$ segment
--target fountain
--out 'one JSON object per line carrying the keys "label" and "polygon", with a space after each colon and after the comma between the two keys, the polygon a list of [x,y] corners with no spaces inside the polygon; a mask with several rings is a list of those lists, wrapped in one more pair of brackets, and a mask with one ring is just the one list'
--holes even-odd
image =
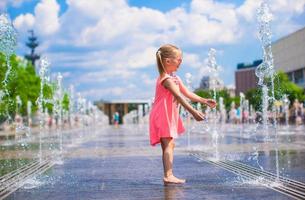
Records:
{"label": "fountain", "polygon": [[68,121],[70,126],[73,126],[74,124],[74,119],[75,109],[74,106],[75,108],[74,100],[75,102],[75,97],[74,86],[72,85],[70,85],[69,90],[69,108]]}
{"label": "fountain", "polygon": [[[209,72],[209,73],[211,80],[211,86],[209,87],[213,88],[213,98],[216,102],[217,100],[217,95],[216,90],[218,83],[219,75],[219,71],[220,69],[216,62],[216,50],[212,48],[209,51],[208,56],[208,60],[207,65]],[[212,109],[212,118],[213,124],[212,131],[213,145],[215,149],[215,160],[219,160],[218,142],[219,138],[219,134],[217,130],[217,122],[218,120],[217,111],[216,107]]]}
{"label": "fountain", "polygon": [[[276,167],[277,181],[279,177],[278,145],[277,126],[275,107],[274,82],[274,76],[275,74],[273,62],[273,58],[271,46],[271,38],[272,34],[270,24],[272,20],[272,15],[266,1],[262,1],[258,9],[257,14],[257,18],[259,25],[259,38],[262,43],[263,57],[263,62],[256,68],[255,73],[259,80],[258,84],[262,87],[262,102],[263,106],[262,110],[263,120],[263,129],[269,134],[268,127],[268,111],[269,105],[271,108],[271,114],[272,122],[275,134],[275,141],[276,163]],[[267,135],[267,139],[269,139],[269,135]],[[271,95],[268,94],[271,93]]]}
{"label": "fountain", "polygon": [[223,101],[224,101],[223,97],[219,97],[219,104],[220,120],[221,124],[225,124],[227,119],[227,116],[225,106]]}
{"label": "fountain", "polygon": [[287,95],[285,93],[282,98],[283,106],[283,111],[285,118],[285,124],[287,128],[289,125],[289,108],[290,102]]}
{"label": "fountain", "polygon": [[7,88],[7,83],[8,83],[11,70],[10,58],[15,52],[17,45],[17,32],[13,26],[10,19],[7,14],[1,14],[0,17],[0,52],[4,54],[6,61],[7,69],[4,78],[3,82],[2,80],[3,86],[3,90],[1,95],[0,96],[1,97],[0,101],[5,100],[5,98],[7,98],[6,107],[6,112],[5,114],[8,118],[8,123],[11,119],[11,118],[8,112],[8,106],[13,103],[11,99],[9,97],[9,92]]}
{"label": "fountain", "polygon": [[[10,122],[12,121],[11,117],[9,113],[8,107],[13,104],[13,100],[9,98],[10,94],[7,88],[7,83],[8,83],[11,70],[10,58],[15,52],[17,45],[17,32],[13,26],[9,17],[7,14],[0,14],[0,52],[5,56],[7,69],[5,74],[4,79],[2,82],[3,86],[3,90],[0,91],[0,102],[4,102],[5,104],[5,113],[0,113],[0,114],[5,116],[5,118],[7,118],[6,122],[7,126],[10,126]],[[9,139],[9,135],[5,136],[7,137],[6,145],[10,145]]]}
{"label": "fountain", "polygon": [[242,123],[243,121],[243,113],[244,109],[245,97],[244,93],[240,92],[240,104],[238,114],[239,112],[238,116],[239,120],[239,123]]}
{"label": "fountain", "polygon": [[53,109],[56,120],[56,128],[57,136],[59,140],[59,152],[57,156],[56,163],[56,164],[61,165],[63,164],[62,153],[63,155],[63,138],[62,131],[63,111],[62,100],[63,102],[62,85],[62,80],[63,76],[59,72],[57,75],[57,81],[56,88],[53,101],[54,102],[54,106]]}
{"label": "fountain", "polygon": [[254,106],[250,104],[249,111],[249,121],[251,124],[255,123],[256,114],[254,108],[252,107]]}
{"label": "fountain", "polygon": [[235,124],[236,116],[235,102],[233,101],[232,101],[230,106],[229,117],[229,122],[233,124]]}
{"label": "fountain", "polygon": [[5,80],[4,78],[3,83],[6,87],[8,79],[11,70],[11,66],[9,61],[10,57],[14,54],[17,46],[17,32],[13,26],[10,19],[7,14],[1,14],[0,17],[0,52],[3,53],[6,58],[7,64],[7,68],[8,66],[5,76]]}
{"label": "fountain", "polygon": [[43,90],[45,86],[50,79],[48,73],[50,62],[46,59],[48,58],[42,58],[40,61],[40,68],[39,72],[40,80],[40,91],[38,99],[37,98],[36,104],[38,105],[39,117],[39,161],[42,162],[42,138],[44,123],[44,109],[43,107],[46,102],[44,95]]}
{"label": "fountain", "polygon": [[27,109],[28,123],[28,127],[31,127],[32,123],[32,117],[31,119],[32,109],[32,103],[33,102],[29,101],[27,103]]}
{"label": "fountain", "polygon": [[30,135],[30,127],[28,127],[23,123],[23,119],[20,113],[20,109],[22,105],[22,103],[21,99],[19,95],[17,95],[16,98],[16,108],[15,121],[14,119],[15,123],[15,128],[16,136],[22,137],[23,134],[28,135],[26,136]]}
{"label": "fountain", "polygon": [[[187,149],[190,150],[190,144],[191,146],[190,142],[191,138],[190,137],[190,133],[192,128],[191,125],[191,120],[190,116],[191,117],[189,113],[184,109],[184,115],[187,121]],[[192,91],[192,84],[191,86],[192,80],[191,82],[192,75],[190,73],[186,73],[185,76],[186,81],[186,85],[188,89],[188,90]]]}

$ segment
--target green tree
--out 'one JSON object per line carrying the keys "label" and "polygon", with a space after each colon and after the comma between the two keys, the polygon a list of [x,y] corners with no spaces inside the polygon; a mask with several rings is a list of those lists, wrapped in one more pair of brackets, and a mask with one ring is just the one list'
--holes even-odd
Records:
{"label": "green tree", "polygon": [[[40,78],[36,75],[35,70],[31,63],[25,61],[14,55],[10,57],[11,72],[8,77],[6,88],[8,92],[2,99],[0,103],[0,113],[2,121],[6,119],[8,114],[12,117],[16,114],[16,109],[17,105],[16,98],[18,95],[20,98],[22,103],[19,111],[22,116],[27,115],[27,102],[31,100],[32,106],[32,113],[38,109],[36,102],[39,96],[40,90]],[[5,86],[3,82],[7,68],[7,62],[4,55],[0,54],[0,81],[1,79],[0,88],[1,91],[5,91]],[[44,97],[52,98],[53,94],[52,89],[49,85],[45,85],[43,90],[44,94]],[[7,109],[8,113],[6,113]]]}
{"label": "green tree", "polygon": [[66,93],[65,93],[62,100],[62,106],[63,110],[68,112],[69,110],[69,102],[70,104],[69,95]]}
{"label": "green tree", "polygon": [[245,98],[249,100],[249,104],[252,105],[255,110],[261,110],[262,100],[262,92],[261,88],[253,88],[246,92],[245,97]]}
{"label": "green tree", "polygon": [[283,94],[287,94],[290,101],[290,102],[294,102],[295,99],[297,99],[302,102],[304,102],[305,100],[305,98],[304,89],[303,89],[296,84],[290,81],[288,77],[284,72],[280,71],[275,76],[274,81],[275,93],[275,97],[276,99],[280,99],[281,98]]}
{"label": "green tree", "polygon": [[[302,102],[305,100],[304,90],[300,87],[294,83],[290,81],[288,77],[285,73],[280,71],[280,72],[276,73],[275,77],[274,78],[274,91],[275,99],[279,100],[280,99],[282,98],[283,94],[287,94],[290,101],[290,102],[294,102],[295,98]],[[250,104],[254,105],[255,110],[259,110],[261,109],[262,99],[262,92],[261,88],[250,89],[246,94],[246,98],[249,99]],[[271,88],[270,79],[264,82],[268,83],[268,88]],[[269,90],[269,96],[271,96],[271,90]]]}
{"label": "green tree", "polygon": [[199,96],[205,98],[212,98],[212,94],[211,91],[207,90],[196,90],[195,93]]}
{"label": "green tree", "polygon": [[[239,98],[237,97],[230,97],[230,95],[227,89],[223,89],[223,90],[216,91],[216,99],[218,103],[219,101],[219,97],[221,97],[223,98],[223,102],[225,106],[226,110],[229,110],[233,101],[238,105],[239,103]],[[203,97],[204,98],[213,98],[214,94],[214,91],[212,90],[196,90],[195,93],[199,96]],[[219,108],[219,105],[218,106]]]}

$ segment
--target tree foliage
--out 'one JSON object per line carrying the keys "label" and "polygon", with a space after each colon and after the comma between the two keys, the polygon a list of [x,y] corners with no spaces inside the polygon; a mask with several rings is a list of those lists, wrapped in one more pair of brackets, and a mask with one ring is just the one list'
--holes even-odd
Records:
{"label": "tree foliage", "polygon": [[[218,103],[219,101],[219,97],[221,97],[223,98],[223,102],[225,106],[226,110],[229,110],[231,106],[232,101],[233,102],[237,105],[239,105],[239,98],[237,97],[231,97],[227,89],[223,89],[223,90],[216,91],[216,99]],[[199,96],[203,97],[204,98],[213,98],[214,95],[214,91],[212,90],[196,90],[195,93]],[[218,107],[220,106],[218,105],[217,105]]]}
{"label": "tree foliage", "polygon": [[64,111],[69,111],[69,103],[70,103],[69,99],[69,95],[66,93],[65,93],[62,100],[62,107]]}
{"label": "tree foliage", "polygon": [[283,93],[284,94],[287,94],[290,101],[290,102],[294,102],[295,99],[297,99],[301,102],[304,102],[305,100],[305,96],[304,89],[300,87],[296,84],[290,81],[287,75],[283,72],[278,72],[275,77],[274,81],[275,85],[275,97],[278,99],[282,98]]}
{"label": "tree foliage", "polygon": [[[304,102],[305,100],[304,89],[303,89],[294,83],[290,81],[288,77],[285,73],[280,71],[281,72],[276,73],[275,77],[274,78],[274,93],[275,99],[279,100],[284,96],[282,95],[287,94],[290,101],[290,102],[294,102],[296,98],[297,99],[302,102]],[[262,99],[262,91],[261,87],[249,90],[246,94],[246,98],[249,99],[249,103],[253,105],[256,111],[261,109]],[[270,80],[265,81],[268,83],[268,88],[271,88]],[[269,92],[269,96],[273,95],[272,94],[270,89]]]}
{"label": "tree foliage", "polygon": [[[17,108],[22,116],[28,115],[27,110],[27,102],[30,101],[32,105],[31,110],[32,114],[36,112],[38,108],[37,104],[37,100],[39,96],[40,90],[40,77],[36,74],[35,69],[30,62],[26,62],[26,61],[14,55],[10,57],[11,72],[8,76],[6,87],[3,81],[5,79],[5,75],[8,68],[7,63],[8,63],[4,55],[0,54],[0,90],[6,94],[2,97],[0,103],[0,109],[1,121],[5,120],[9,116],[13,117],[16,114]],[[45,99],[53,99],[53,92],[52,85],[45,84],[43,90],[43,95]],[[49,111],[52,112],[52,105],[50,102],[43,105],[43,106],[48,108]],[[21,100],[21,105],[18,107],[17,103],[16,97],[19,96]],[[5,93],[6,90],[9,93]]]}

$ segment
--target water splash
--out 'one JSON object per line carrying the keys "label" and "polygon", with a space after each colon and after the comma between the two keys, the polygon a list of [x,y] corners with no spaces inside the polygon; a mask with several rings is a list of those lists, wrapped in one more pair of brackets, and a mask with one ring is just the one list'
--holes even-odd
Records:
{"label": "water splash", "polygon": [[[271,45],[271,41],[272,33],[270,23],[272,22],[273,18],[272,14],[268,5],[266,1],[263,0],[260,5],[257,11],[257,19],[259,27],[258,26],[259,32],[259,38],[261,42],[262,46],[263,54],[263,61],[256,69],[255,73],[259,80],[258,84],[262,87],[263,91],[262,102],[263,100],[263,122],[266,126],[268,118],[268,110],[266,111],[270,105],[271,106],[272,120],[273,126],[275,133],[275,142],[276,160],[276,164],[277,180],[279,177],[279,172],[278,149],[277,127],[275,107],[274,101],[275,103],[274,86],[274,78],[275,72],[274,68],[272,50]],[[270,90],[271,95],[268,94]],[[270,88],[267,86],[270,85]]]}
{"label": "water splash", "polygon": [[285,115],[285,122],[287,129],[289,126],[289,110],[290,100],[288,99],[288,95],[284,94],[282,98],[283,106],[283,111]]}
{"label": "water splash", "polygon": [[41,186],[43,183],[44,182],[42,182],[35,177],[33,178],[27,179],[26,181],[22,183],[22,188],[26,190],[30,190]]}
{"label": "water splash", "polygon": [[27,108],[28,122],[28,126],[31,127],[32,121],[31,117],[32,111],[32,103],[33,102],[29,101],[27,103]]}
{"label": "water splash", "polygon": [[[190,124],[191,122],[190,118],[190,114],[184,109],[184,115],[187,121],[187,127],[188,125],[187,134],[187,149],[190,150],[190,144],[191,146],[190,142],[191,138],[190,137],[190,133],[192,128]],[[191,82],[192,77],[191,73],[186,73],[185,76],[186,81],[186,85],[188,89],[188,90],[192,91],[192,80]]]}
{"label": "water splash", "polygon": [[9,95],[9,91],[7,89],[8,78],[10,74],[11,70],[11,66],[9,61],[10,57],[14,54],[17,46],[17,32],[12,23],[8,15],[6,14],[1,14],[0,17],[0,52],[3,53],[6,59],[7,65],[7,70],[5,74],[4,79],[2,82],[4,85],[5,91],[4,89],[5,95]]}
{"label": "water splash", "polygon": [[43,106],[45,102],[43,91],[43,89],[45,85],[49,80],[50,79],[48,74],[50,63],[47,58],[46,59],[45,57],[40,60],[40,64],[39,75],[41,81],[40,82],[40,91],[39,96],[36,102],[37,106],[38,104],[39,116],[39,161],[42,162],[42,138],[44,123],[44,113]]}
{"label": "water splash", "polygon": [[6,14],[0,14],[0,52],[1,52],[8,58],[15,53],[15,52],[17,45],[17,32],[15,28],[14,28],[8,15]]}
{"label": "water splash", "polygon": [[[268,87],[266,85],[262,85],[262,118],[263,128],[266,132],[267,134],[268,132],[268,108],[269,104]],[[269,137],[268,135],[267,138]]]}
{"label": "water splash", "polygon": [[225,105],[224,106],[224,101],[223,97],[219,97],[219,106],[220,118],[221,124],[225,124],[227,119]]}
{"label": "water splash", "polygon": [[[216,50],[212,48],[209,51],[208,55],[208,59],[207,66],[208,68],[211,81],[211,86],[209,87],[213,88],[213,98],[216,102],[217,100],[217,96],[216,89],[218,85],[219,73],[219,66],[217,65],[216,58]],[[212,134],[213,146],[215,149],[215,159],[218,160],[219,160],[219,153],[218,146],[219,134],[217,130],[217,112],[216,107],[212,109],[213,123]]]}
{"label": "water splash", "polygon": [[259,154],[258,150],[256,146],[253,147],[254,152],[252,154],[252,158],[256,163],[259,168],[263,171],[264,170],[263,166],[259,163]]}
{"label": "water splash", "polygon": [[8,118],[8,121],[12,120],[11,119],[8,109],[9,104],[13,104],[12,103],[11,99],[9,99],[9,92],[7,88],[8,79],[11,71],[11,67],[9,59],[14,53],[16,49],[17,45],[17,32],[13,26],[9,17],[7,14],[0,14],[0,52],[3,53],[6,59],[7,70],[4,77],[4,80],[2,81],[3,85],[3,89],[0,96],[0,101],[1,101],[6,97],[8,98],[8,102],[6,104],[5,114]]}
{"label": "water splash", "polygon": [[74,85],[70,85],[69,90],[69,122],[72,127],[74,125],[74,121],[75,107],[74,109],[75,105],[75,92]]}
{"label": "water splash", "polygon": [[62,91],[62,81],[63,77],[60,72],[57,75],[57,81],[55,93],[54,98],[54,114],[56,115],[57,121],[57,128],[56,128],[58,139],[59,137],[59,154],[55,162],[58,165],[62,165],[63,163],[62,155],[63,151],[63,144],[62,125],[62,112],[63,114],[62,100],[63,96]]}

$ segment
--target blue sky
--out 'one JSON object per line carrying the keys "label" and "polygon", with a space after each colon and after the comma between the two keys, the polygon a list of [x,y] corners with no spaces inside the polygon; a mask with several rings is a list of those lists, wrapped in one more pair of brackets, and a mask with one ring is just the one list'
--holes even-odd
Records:
{"label": "blue sky", "polygon": [[[158,75],[155,65],[155,52],[159,46],[165,43],[173,43],[180,47],[183,51],[184,60],[178,74],[183,80],[186,72],[193,74],[193,88],[198,87],[200,79],[206,72],[206,59],[209,48],[215,48],[217,52],[216,56],[217,62],[222,68],[220,76],[225,85],[234,85],[234,73],[239,62],[251,62],[262,57],[260,42],[257,37],[257,24],[255,16],[259,1],[253,0],[170,0],[166,1],[162,0],[53,0],[1,0],[0,10],[8,13],[19,33],[19,45],[16,53],[21,56],[30,51],[24,45],[28,35],[27,30],[33,29],[39,38],[40,45],[37,51],[51,61],[51,70],[53,74],[60,72],[64,75],[64,84],[67,89],[72,83],[76,90],[90,100],[110,99],[145,99],[152,98],[154,94],[155,80]],[[268,0],[274,19],[272,23],[273,41],[278,39],[305,26],[305,0]]]}

